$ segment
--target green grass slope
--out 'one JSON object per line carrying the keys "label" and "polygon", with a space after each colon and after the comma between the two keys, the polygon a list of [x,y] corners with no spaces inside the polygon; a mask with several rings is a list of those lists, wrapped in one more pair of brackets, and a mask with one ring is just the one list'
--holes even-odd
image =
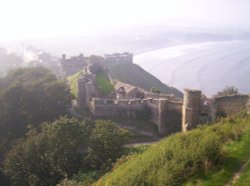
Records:
{"label": "green grass slope", "polygon": [[240,178],[232,185],[235,186],[249,186],[250,184],[250,161],[249,161],[246,166],[244,170],[240,173]]}
{"label": "green grass slope", "polygon": [[78,80],[81,73],[82,72],[79,72],[75,74],[67,77],[67,81],[69,82],[71,93],[76,97],[77,97],[78,91]]}
{"label": "green grass slope", "polygon": [[143,185],[152,186],[201,185],[222,186],[230,181],[232,177],[246,159],[250,157],[250,153],[249,149],[250,143],[250,118],[243,113],[241,116],[233,117],[229,119],[225,119],[220,123],[208,126],[202,126],[185,134],[180,133],[171,136],[159,142],[157,145],[153,146],[141,154],[135,155],[130,158],[125,162],[118,166],[114,166],[114,170],[104,176],[97,182],[92,185],[125,186],[139,186]]}
{"label": "green grass slope", "polygon": [[[235,173],[237,173],[240,169],[243,164],[250,158],[250,129],[249,120],[246,127],[244,127],[244,131],[242,136],[237,140],[233,141],[235,140],[230,141],[230,143],[222,147],[223,156],[222,157],[219,164],[206,174],[205,174],[200,177],[192,179],[186,182],[183,186],[223,186],[228,183],[231,183],[233,179]],[[246,180],[243,175],[242,181]],[[249,183],[244,186],[249,186],[250,182],[247,182]],[[241,186],[241,184],[237,184],[237,186]],[[241,182],[240,179],[239,182]],[[247,175],[247,170],[246,173]]]}
{"label": "green grass slope", "polygon": [[110,63],[106,62],[107,66],[108,66],[109,72],[112,78],[132,85],[137,86],[149,91],[152,87],[154,87],[161,91],[163,93],[176,95],[178,97],[182,97],[182,93],[178,90],[176,88],[170,87],[169,87],[156,78],[152,75],[144,70],[142,68],[135,64],[115,63]]}
{"label": "green grass slope", "polygon": [[99,88],[100,88],[101,94],[105,96],[110,94],[113,90],[114,92],[114,86],[110,81],[108,77],[105,73],[100,73],[102,72],[96,74],[96,83]]}

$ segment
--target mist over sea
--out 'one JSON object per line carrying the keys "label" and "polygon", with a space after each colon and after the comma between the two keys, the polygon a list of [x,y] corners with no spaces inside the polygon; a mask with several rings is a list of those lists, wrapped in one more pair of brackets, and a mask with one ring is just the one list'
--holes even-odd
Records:
{"label": "mist over sea", "polygon": [[226,86],[233,86],[239,89],[240,93],[250,93],[250,41],[235,40],[231,41],[205,42],[204,43],[180,45],[159,49],[135,55],[134,62],[158,78],[164,83],[170,86],[173,86],[182,91],[184,88],[201,89],[206,95],[210,96],[215,95],[217,91],[221,90]]}

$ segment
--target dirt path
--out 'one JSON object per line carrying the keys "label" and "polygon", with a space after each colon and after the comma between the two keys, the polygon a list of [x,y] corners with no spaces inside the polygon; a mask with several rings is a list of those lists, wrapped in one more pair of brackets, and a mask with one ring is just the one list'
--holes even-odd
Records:
{"label": "dirt path", "polygon": [[152,145],[158,142],[156,141],[152,141],[148,142],[144,142],[136,143],[130,143],[123,146],[127,147],[130,147],[142,145]]}
{"label": "dirt path", "polygon": [[236,184],[236,182],[240,177],[242,171],[244,171],[244,170],[248,164],[249,162],[250,164],[250,157],[240,168],[234,175],[235,176],[233,176],[231,181],[224,186],[232,186],[235,182]]}

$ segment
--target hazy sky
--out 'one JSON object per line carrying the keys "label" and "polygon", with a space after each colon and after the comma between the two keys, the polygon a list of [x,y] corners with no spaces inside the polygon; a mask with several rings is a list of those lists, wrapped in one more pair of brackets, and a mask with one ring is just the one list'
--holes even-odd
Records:
{"label": "hazy sky", "polygon": [[159,23],[171,26],[175,25],[192,26],[196,25],[200,27],[233,27],[235,28],[250,27],[250,0],[0,0],[0,41],[18,39],[26,39],[40,37],[69,36],[78,35],[111,27],[126,27],[136,25],[142,25],[154,23]]}

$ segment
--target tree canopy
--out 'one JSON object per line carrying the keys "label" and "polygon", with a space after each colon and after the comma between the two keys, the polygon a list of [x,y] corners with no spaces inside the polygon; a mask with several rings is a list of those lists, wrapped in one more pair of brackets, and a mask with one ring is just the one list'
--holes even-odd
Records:
{"label": "tree canopy", "polygon": [[30,130],[26,137],[18,142],[7,154],[4,163],[4,171],[11,179],[13,184],[18,186],[27,185],[45,186],[50,185],[54,185],[64,178],[65,175],[71,176],[79,171],[89,171],[93,165],[100,167],[108,161],[111,160],[113,161],[120,156],[121,150],[129,135],[129,134],[126,130],[117,128],[114,124],[108,121],[102,121],[100,120],[95,122],[87,121],[80,121],[74,118],[61,117],[59,120],[57,120],[52,123],[44,123],[39,130],[35,129]]}
{"label": "tree canopy", "polygon": [[52,121],[62,115],[67,114],[67,110],[71,103],[72,96],[68,87],[65,81],[59,80],[47,69],[40,67],[36,67],[34,68],[25,68],[12,71],[4,78],[1,80],[0,105],[0,153],[3,152],[10,142],[23,136],[24,136],[27,131],[27,126],[30,125],[37,126],[46,121]]}
{"label": "tree canopy", "polygon": [[226,87],[221,91],[218,92],[215,96],[215,97],[226,96],[232,95],[239,94],[239,93],[238,89],[232,86],[228,86]]}

